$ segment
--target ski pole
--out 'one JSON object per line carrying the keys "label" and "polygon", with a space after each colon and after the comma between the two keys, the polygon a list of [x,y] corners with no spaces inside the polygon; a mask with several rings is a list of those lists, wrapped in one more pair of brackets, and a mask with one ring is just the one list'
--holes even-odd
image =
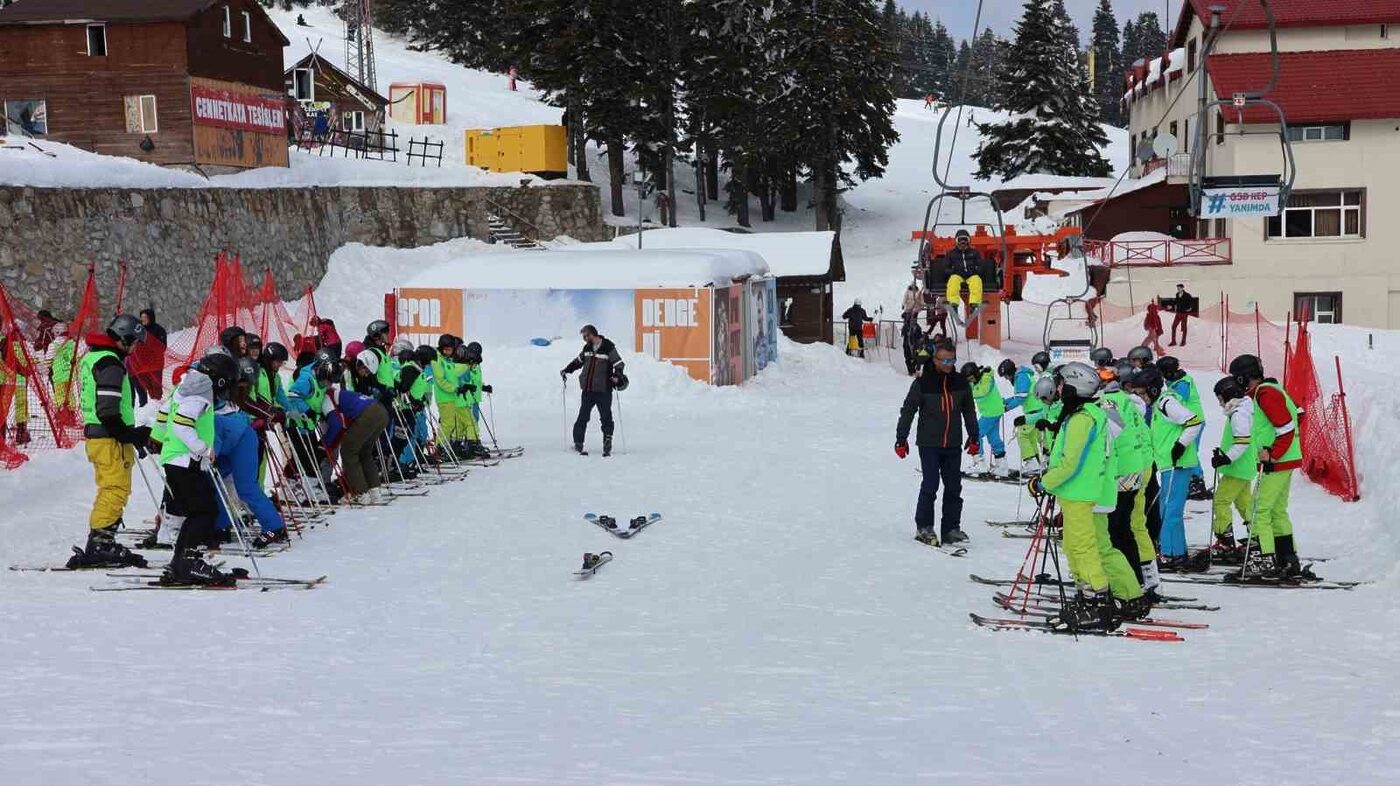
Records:
{"label": "ski pole", "polygon": [[227,490],[224,486],[222,477],[211,464],[205,463],[203,468],[213,484],[216,494],[230,521],[230,525],[241,547],[252,564],[256,577],[262,579],[261,573],[256,558],[250,545],[244,538],[242,530],[236,519],[236,513]]}
{"label": "ski pole", "polygon": [[160,522],[162,507],[160,500],[155,495],[153,489],[145,472],[143,460],[139,456],[135,463],[154,506],[156,511],[155,515],[156,527],[158,530]]}
{"label": "ski pole", "polygon": [[1247,524],[1248,533],[1244,558],[1240,571],[1240,579],[1244,577],[1255,535],[1257,525],[1257,511],[1259,500],[1259,490],[1261,486],[1263,473],[1261,469],[1256,472],[1256,477],[1252,492],[1253,496],[1251,508],[1250,520]]}
{"label": "ski pole", "polygon": [[567,388],[567,378],[561,379],[561,448],[567,451],[568,447],[567,439],[568,435],[567,408],[566,394]]}
{"label": "ski pole", "polygon": [[620,449],[621,453],[626,454],[626,450],[625,431],[622,413],[622,400],[621,391],[619,391],[616,397],[618,410],[617,417],[617,421]]}
{"label": "ski pole", "polygon": [[494,435],[494,411],[493,398],[491,393],[487,391],[486,396],[488,404],[488,418],[483,422],[486,427],[494,448],[498,453],[500,450],[499,445]]}

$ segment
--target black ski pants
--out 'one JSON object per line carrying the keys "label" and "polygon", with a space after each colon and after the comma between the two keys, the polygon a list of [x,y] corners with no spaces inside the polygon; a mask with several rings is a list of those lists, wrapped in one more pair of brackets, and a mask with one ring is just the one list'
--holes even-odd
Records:
{"label": "black ski pants", "polygon": [[165,465],[165,474],[171,497],[167,509],[170,514],[184,517],[175,547],[176,555],[183,554],[186,549],[200,545],[213,545],[217,543],[215,535],[215,524],[218,508],[215,490],[208,476],[199,463],[191,462],[191,466]]}
{"label": "black ski pants", "polygon": [[1108,529],[1111,543],[1114,548],[1121,552],[1133,570],[1140,585],[1142,581],[1141,566],[1139,562],[1137,544],[1131,529],[1131,515],[1138,491],[1118,491],[1115,510],[1108,515]]}
{"label": "black ski pants", "polygon": [[[963,503],[961,492],[962,481],[961,468],[962,451],[957,447],[945,448],[920,446],[918,450],[922,474],[915,517],[916,528],[920,531],[933,530],[936,523],[941,523],[941,537],[945,537],[951,530],[959,530]],[[943,488],[942,514],[940,522],[936,522],[934,512],[940,488],[940,481]]]}
{"label": "black ski pants", "polygon": [[345,433],[340,445],[340,451],[344,478],[350,494],[358,495],[380,486],[380,475],[375,450],[388,425],[389,417],[387,410],[380,404],[375,403],[369,406],[353,421]]}
{"label": "black ski pants", "polygon": [[611,405],[612,399],[611,391],[596,392],[588,391],[583,391],[579,413],[573,427],[573,440],[576,445],[584,442],[592,408],[596,407],[598,411],[602,432],[605,438],[611,438],[614,431],[614,424]]}
{"label": "black ski pants", "polygon": [[1150,470],[1146,473],[1148,478],[1146,488],[1146,524],[1148,532],[1154,546],[1160,555],[1160,545],[1162,525],[1161,511],[1159,498],[1161,491],[1156,470]]}

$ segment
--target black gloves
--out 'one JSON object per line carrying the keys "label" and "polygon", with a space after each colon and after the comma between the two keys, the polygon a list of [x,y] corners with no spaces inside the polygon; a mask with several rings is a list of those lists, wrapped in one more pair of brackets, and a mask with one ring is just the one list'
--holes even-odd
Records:
{"label": "black gloves", "polygon": [[1017,416],[1013,422],[1013,426],[1018,428],[1024,426],[1026,423],[1026,418],[1023,416]]}
{"label": "black gloves", "polygon": [[1210,463],[1213,469],[1218,469],[1227,466],[1232,463],[1230,458],[1218,448],[1214,450]]}
{"label": "black gloves", "polygon": [[1050,431],[1054,430],[1054,424],[1048,419],[1042,419],[1035,424],[1035,429],[1042,431]]}
{"label": "black gloves", "polygon": [[485,393],[490,394],[494,391],[491,385],[483,385],[480,390]]}
{"label": "black gloves", "polygon": [[1186,446],[1179,442],[1178,442],[1173,445],[1171,452],[1171,460],[1174,465],[1184,457],[1186,450]]}
{"label": "black gloves", "polygon": [[568,375],[569,371],[561,369],[559,373],[562,380],[567,380]]}

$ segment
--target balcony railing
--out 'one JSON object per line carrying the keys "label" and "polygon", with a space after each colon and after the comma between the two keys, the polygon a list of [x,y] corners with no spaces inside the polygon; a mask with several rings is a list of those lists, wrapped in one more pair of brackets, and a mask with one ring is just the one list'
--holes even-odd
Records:
{"label": "balcony railing", "polygon": [[1224,265],[1232,263],[1232,251],[1231,240],[1227,238],[1208,238],[1200,239],[1125,240],[1113,241],[1084,240],[1084,254],[1092,261],[1113,268],[1126,266],[1141,267],[1156,267]]}

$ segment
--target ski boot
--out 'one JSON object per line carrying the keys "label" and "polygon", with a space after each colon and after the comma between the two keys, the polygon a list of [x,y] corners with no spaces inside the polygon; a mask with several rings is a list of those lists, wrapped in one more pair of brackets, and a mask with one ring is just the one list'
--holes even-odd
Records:
{"label": "ski boot", "polygon": [[588,455],[583,442],[575,442],[573,445],[573,449],[576,454],[581,455]]}
{"label": "ski boot", "polygon": [[934,530],[930,529],[920,530],[916,535],[915,540],[926,545],[933,547],[938,548],[941,544]]}
{"label": "ski boot", "polygon": [[476,460],[488,460],[492,458],[492,454],[483,445],[479,440],[468,442],[469,452],[469,458]]}
{"label": "ski boot", "polygon": [[160,584],[166,586],[198,586],[231,587],[237,586],[235,576],[224,573],[214,566],[203,560],[197,551],[188,550],[173,559],[163,572],[159,580]]}
{"label": "ski boot", "polygon": [[73,547],[74,554],[65,565],[70,569],[109,567],[133,567],[144,568],[149,567],[145,558],[116,542],[116,532],[121,523],[119,520],[105,528],[89,530],[88,539],[85,548]]}
{"label": "ski boot", "polygon": [[1201,501],[1208,501],[1212,499],[1212,493],[1207,489],[1202,475],[1193,475],[1189,480],[1187,494],[1188,500]]}
{"label": "ski boot", "polygon": [[1117,603],[1108,592],[1078,592],[1074,598],[1070,599],[1057,617],[1051,618],[1051,622],[1057,630],[1069,633],[1095,631],[1110,631],[1116,629],[1121,622]]}
{"label": "ski boot", "polygon": [[276,544],[289,542],[289,537],[286,528],[276,530],[259,534],[252,542],[253,549],[266,549]]}
{"label": "ski boot", "polygon": [[612,449],[613,439],[611,435],[605,435],[603,439],[603,450],[602,457],[610,457],[612,453]]}
{"label": "ski boot", "polygon": [[980,453],[974,457],[965,471],[965,474],[971,477],[981,477],[987,475],[990,470],[987,453]]}
{"label": "ski boot", "polygon": [[1137,621],[1149,617],[1156,600],[1156,593],[1145,593],[1141,596],[1131,600],[1119,601],[1119,606],[1122,618],[1127,621]]}
{"label": "ski boot", "polygon": [[1242,578],[1247,581],[1273,581],[1279,579],[1279,572],[1275,555],[1261,553],[1256,542],[1252,542],[1248,557],[1243,565]]}
{"label": "ski boot", "polygon": [[994,456],[991,463],[990,473],[992,477],[1000,480],[1011,478],[1011,472],[1009,468],[1004,454],[1000,456]]}
{"label": "ski boot", "polygon": [[1277,570],[1280,578],[1286,581],[1297,582],[1315,581],[1320,579],[1312,572],[1311,568],[1302,566],[1295,549],[1292,535],[1285,535],[1275,537],[1276,547],[1276,553],[1275,558]]}
{"label": "ski boot", "polygon": [[970,538],[959,528],[953,528],[944,532],[942,538],[943,542],[949,545],[967,543]]}
{"label": "ski boot", "polygon": [[1212,547],[1211,554],[1213,561],[1226,565],[1242,565],[1244,557],[1242,546],[1236,540],[1232,532],[1217,533],[1215,542]]}

